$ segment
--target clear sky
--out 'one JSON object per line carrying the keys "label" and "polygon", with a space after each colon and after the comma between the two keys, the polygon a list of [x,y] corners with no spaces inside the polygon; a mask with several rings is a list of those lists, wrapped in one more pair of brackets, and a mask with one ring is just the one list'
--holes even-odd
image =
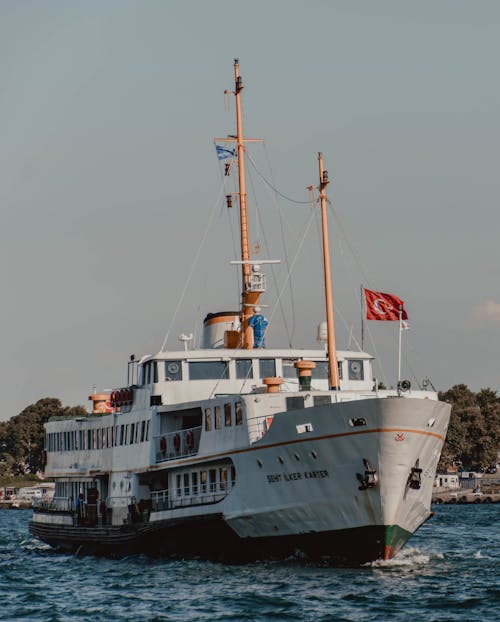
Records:
{"label": "clear sky", "polygon": [[[236,307],[238,301],[232,237],[236,223],[219,200],[221,174],[212,139],[234,131],[234,104],[227,112],[222,91],[233,86],[233,57],[239,57],[244,81],[245,134],[267,141],[251,147],[249,198],[253,244],[259,244],[262,258],[284,259],[282,239],[287,239],[290,264],[298,253],[292,280],[293,300],[286,288],[282,301],[294,345],[315,347],[316,324],[323,319],[316,224],[301,243],[312,209],[278,198],[261,183],[260,173],[286,196],[307,202],[306,186],[317,183],[317,151],[323,151],[331,180],[333,264],[339,347],[347,347],[350,332],[359,341],[359,284],[403,297],[412,325],[405,337],[404,374],[414,380],[428,376],[440,390],[462,381],[475,390],[488,386],[499,391],[500,311],[499,109],[500,5],[497,1],[423,0],[419,1],[175,0],[0,0],[0,147],[1,419],[7,419],[41,397],[59,396],[66,405],[85,403],[94,383],[101,390],[124,385],[128,355],[158,352],[187,282],[167,347],[179,349],[178,333],[197,331],[206,312]],[[376,373],[394,383],[396,354],[395,325],[370,326],[383,367]],[[283,264],[265,300],[270,317],[268,345],[288,345],[280,312],[272,312],[287,271]]]}

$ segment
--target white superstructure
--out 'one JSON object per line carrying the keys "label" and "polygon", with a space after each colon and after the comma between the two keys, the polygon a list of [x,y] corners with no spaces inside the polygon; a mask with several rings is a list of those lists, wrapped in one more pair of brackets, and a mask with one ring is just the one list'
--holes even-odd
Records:
{"label": "white superstructure", "polygon": [[[370,353],[339,350],[335,348],[329,272],[325,269],[327,328],[320,331],[328,350],[268,349],[264,347],[266,320],[259,313],[260,295],[266,290],[261,265],[249,257],[240,97],[242,87],[237,60],[235,64],[235,91],[237,112],[237,135],[226,140],[236,142],[242,249],[242,309],[208,314],[204,322],[203,349],[188,349],[192,336],[183,336],[185,350],[160,352],[129,363],[130,384],[109,394],[93,395],[94,413],[84,418],[51,420],[45,426],[45,472],[56,480],[54,499],[36,508],[30,528],[35,535],[52,544],[66,549],[111,554],[135,552],[223,555],[246,557],[292,554],[297,549],[315,558],[330,556],[353,562],[392,557],[428,516],[434,477],[449,419],[449,405],[439,402],[435,392],[412,390],[408,382],[399,382],[397,390],[379,390],[374,377]],[[328,179],[320,154],[320,198],[324,220]],[[327,236],[323,237],[325,265],[329,265]]]}

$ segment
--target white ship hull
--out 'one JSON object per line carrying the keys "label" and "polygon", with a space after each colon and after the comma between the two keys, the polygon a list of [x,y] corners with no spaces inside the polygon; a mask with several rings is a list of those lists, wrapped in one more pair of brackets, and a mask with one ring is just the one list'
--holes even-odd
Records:
{"label": "white ship hull", "polygon": [[[362,400],[321,406],[277,414],[265,437],[248,448],[176,461],[169,465],[169,469],[178,469],[184,465],[211,464],[227,457],[234,463],[237,475],[236,483],[227,496],[216,503],[152,511],[147,525],[99,528],[84,532],[74,527],[48,524],[42,512],[34,516],[32,532],[50,543],[66,548],[117,554],[133,552],[222,555],[226,557],[235,557],[287,555],[299,551],[314,558],[331,557],[345,561],[366,561],[382,557],[392,557],[429,516],[433,481],[449,418],[449,406],[433,400],[394,397]],[[374,473],[375,484],[364,489],[361,482],[368,465]],[[411,473],[416,467],[421,470],[418,487],[411,487]],[[353,420],[365,420],[367,425],[351,426]],[[298,432],[305,424],[310,431]]]}

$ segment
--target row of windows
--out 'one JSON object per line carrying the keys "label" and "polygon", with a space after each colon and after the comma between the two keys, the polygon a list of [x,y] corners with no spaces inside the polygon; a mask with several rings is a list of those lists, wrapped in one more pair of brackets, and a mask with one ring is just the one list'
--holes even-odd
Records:
{"label": "row of windows", "polygon": [[[218,380],[230,378],[229,362],[225,361],[191,361],[187,363],[188,369],[188,376],[190,380]],[[184,379],[182,362],[178,360],[164,361],[164,367],[165,381],[180,381]],[[236,379],[254,379],[253,359],[235,359]],[[149,361],[143,365],[141,384],[158,383],[159,374],[157,361]],[[257,359],[259,378],[276,377],[276,359]],[[364,380],[363,360],[350,358],[347,362],[347,369],[349,380]],[[297,374],[294,365],[297,359],[282,359],[282,374],[284,378],[297,379]],[[313,379],[328,379],[328,361],[315,361],[316,367],[313,371]],[[338,362],[339,379],[343,379],[343,363]]]}
{"label": "row of windows", "polygon": [[[213,429],[222,429],[224,420],[224,427],[231,427],[233,424],[233,416],[231,403],[225,403],[223,406],[219,405],[205,408],[205,430],[209,431]],[[243,424],[242,403],[240,402],[235,402],[234,407],[234,425],[238,426]]]}
{"label": "row of windows", "polygon": [[218,491],[226,491],[230,485],[234,485],[235,479],[235,471],[234,467],[221,467],[217,469],[214,468],[206,470],[196,471],[176,475],[176,497],[187,496],[194,496],[200,494],[215,493]]}
{"label": "row of windows", "polygon": [[53,452],[60,451],[85,450],[103,449],[143,442],[148,441],[150,433],[150,420],[134,423],[118,425],[114,427],[96,428],[50,433],[46,434],[45,449]]}

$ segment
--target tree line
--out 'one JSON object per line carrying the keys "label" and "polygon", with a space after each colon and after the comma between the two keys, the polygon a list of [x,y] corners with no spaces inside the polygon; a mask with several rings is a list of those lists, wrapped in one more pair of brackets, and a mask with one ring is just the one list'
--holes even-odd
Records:
{"label": "tree line", "polygon": [[[439,399],[452,404],[452,409],[450,423],[446,440],[442,452],[438,470],[442,471],[457,465],[464,470],[477,470],[495,465],[499,448],[500,430],[500,398],[495,391],[489,388],[482,389],[476,393],[463,384],[459,384],[444,392],[439,392]],[[82,406],[64,407],[59,399],[47,397],[28,406],[19,414],[4,422],[0,422],[0,477],[33,474],[40,472],[42,468],[42,455],[44,440],[44,432],[43,425],[52,417],[72,418],[86,416],[88,411]]]}

